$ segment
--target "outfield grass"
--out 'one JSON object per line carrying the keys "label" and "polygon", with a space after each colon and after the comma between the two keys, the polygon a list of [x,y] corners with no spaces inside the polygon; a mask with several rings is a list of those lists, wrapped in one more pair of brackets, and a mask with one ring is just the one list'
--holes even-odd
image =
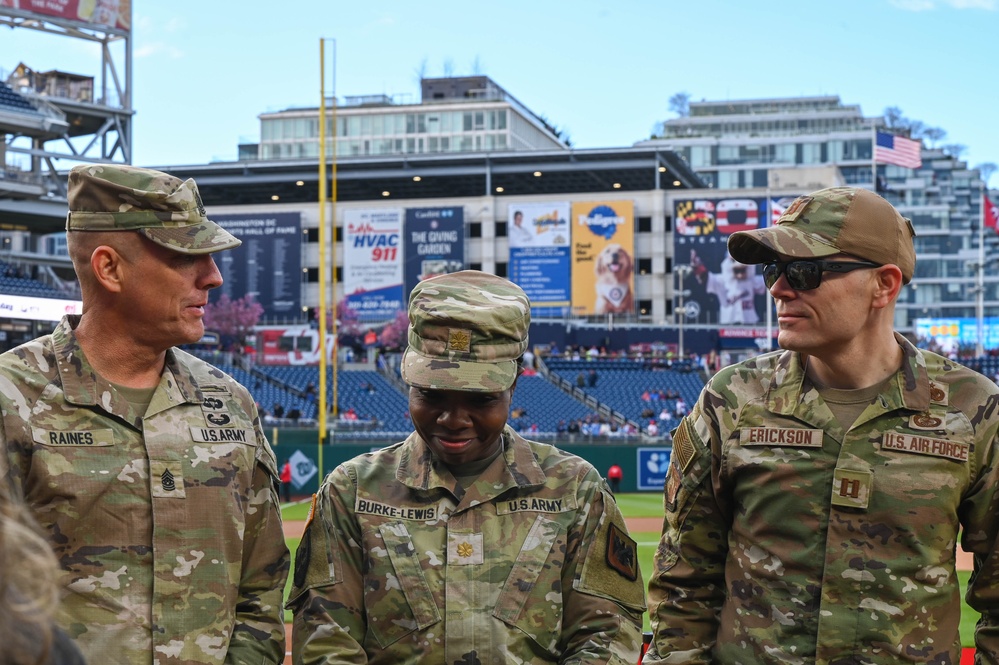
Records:
{"label": "outfield grass", "polygon": [[[663,513],[662,496],[657,493],[636,493],[634,494],[618,494],[616,499],[625,517],[662,517]],[[647,587],[653,568],[653,559],[660,535],[659,531],[653,532],[635,532],[631,534],[638,544],[639,564]],[[980,615],[962,602],[960,629],[961,641],[964,647],[974,647],[973,634]],[[306,520],[310,504],[305,502],[285,507],[282,512],[285,521]],[[958,571],[962,600],[966,591],[971,571]],[[286,538],[289,549],[294,555],[299,543],[299,538]],[[645,631],[650,629],[649,617],[646,613],[644,621]],[[291,614],[285,611],[285,622],[291,622]],[[290,577],[286,590],[290,588]]]}

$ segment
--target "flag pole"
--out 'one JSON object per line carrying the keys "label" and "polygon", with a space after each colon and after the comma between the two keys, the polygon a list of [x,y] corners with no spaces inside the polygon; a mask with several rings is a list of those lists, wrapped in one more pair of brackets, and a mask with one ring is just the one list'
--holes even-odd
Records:
{"label": "flag pole", "polygon": [[[767,352],[772,351],[772,320],[773,298],[768,287],[765,300],[766,306],[766,348]],[[767,170],[766,209],[765,227],[773,226],[770,182],[771,174],[769,166]]]}
{"label": "flag pole", "polygon": [[872,141],[871,145],[872,153],[871,161],[872,179],[872,191],[878,194],[877,177],[877,164],[876,160],[877,138],[877,123],[872,121]]}

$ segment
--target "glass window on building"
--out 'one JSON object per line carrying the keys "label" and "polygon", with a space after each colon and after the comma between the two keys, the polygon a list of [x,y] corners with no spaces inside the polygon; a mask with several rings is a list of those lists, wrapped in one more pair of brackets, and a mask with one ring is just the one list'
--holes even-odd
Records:
{"label": "glass window on building", "polygon": [[347,128],[345,136],[356,137],[361,135],[361,119],[357,116],[352,116],[347,119]]}
{"label": "glass window on building", "polygon": [[740,159],[739,150],[740,152],[739,146],[733,146],[723,145],[718,146],[717,157],[717,165],[729,165],[742,163]]}
{"label": "glass window on building", "polygon": [[739,182],[741,171],[736,170],[717,171],[717,188],[722,189],[738,189],[740,186]]}
{"label": "glass window on building", "polygon": [[474,129],[480,130],[485,128],[485,115],[483,111],[477,111],[474,115]]}
{"label": "glass window on building", "polygon": [[823,145],[819,143],[802,143],[802,164],[821,164],[822,162]]}
{"label": "glass window on building", "polygon": [[690,165],[694,168],[699,168],[712,165],[711,158],[711,146],[691,146],[690,151]]}
{"label": "glass window on building", "polygon": [[796,163],[796,144],[779,144],[774,146],[775,150],[774,155],[774,162],[780,164],[786,164],[790,165]]}
{"label": "glass window on building", "polygon": [[507,129],[507,110],[503,109],[495,111],[497,120],[496,124],[496,128],[502,130]]}
{"label": "glass window on building", "polygon": [[463,122],[462,127],[463,131],[473,131],[473,114],[470,112],[464,112],[463,115]]}

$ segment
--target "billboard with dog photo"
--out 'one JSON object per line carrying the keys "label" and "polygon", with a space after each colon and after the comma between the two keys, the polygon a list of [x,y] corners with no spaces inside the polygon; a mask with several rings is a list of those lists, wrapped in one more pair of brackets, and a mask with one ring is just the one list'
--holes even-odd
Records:
{"label": "billboard with dog photo", "polygon": [[508,209],[508,235],[510,250],[509,278],[523,289],[531,301],[533,315],[537,317],[549,316],[562,317],[568,313],[570,302],[570,259],[569,202],[529,203],[511,203]]}
{"label": "billboard with dog photo", "polygon": [[572,311],[578,315],[630,314],[634,312],[634,205],[632,201],[608,201],[604,202],[577,202],[572,205],[571,219]]}
{"label": "billboard with dog photo", "polygon": [[[684,301],[687,323],[735,325],[756,325],[764,321],[769,300],[759,266],[742,264],[732,259],[727,250],[728,237],[736,231],[753,229],[768,226],[766,198],[732,197],[675,200],[674,266],[689,265],[692,271],[681,288],[689,292]],[[794,197],[781,198],[772,200],[770,215],[779,214]]]}

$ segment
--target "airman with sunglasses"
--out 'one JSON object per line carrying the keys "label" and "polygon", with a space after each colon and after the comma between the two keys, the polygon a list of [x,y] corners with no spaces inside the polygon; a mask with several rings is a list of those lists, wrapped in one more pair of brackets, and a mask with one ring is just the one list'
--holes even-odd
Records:
{"label": "airman with sunglasses", "polygon": [[882,197],[860,188],[836,187],[798,198],[771,228],[733,233],[728,251],[740,262],[763,265],[763,277],[776,303],[781,350],[721,370],[705,388],[697,404],[676,430],[665,490],[666,513],[649,596],[654,638],[644,663],[959,663],[961,654],[959,584],[955,565],[957,544],[974,555],[974,571],[967,594],[968,604],[983,614],[975,633],[981,663],[999,660],[999,460],[999,388],[983,376],[915,346],[893,330],[895,304],[902,286],[911,280],[915,267],[912,224]]}

